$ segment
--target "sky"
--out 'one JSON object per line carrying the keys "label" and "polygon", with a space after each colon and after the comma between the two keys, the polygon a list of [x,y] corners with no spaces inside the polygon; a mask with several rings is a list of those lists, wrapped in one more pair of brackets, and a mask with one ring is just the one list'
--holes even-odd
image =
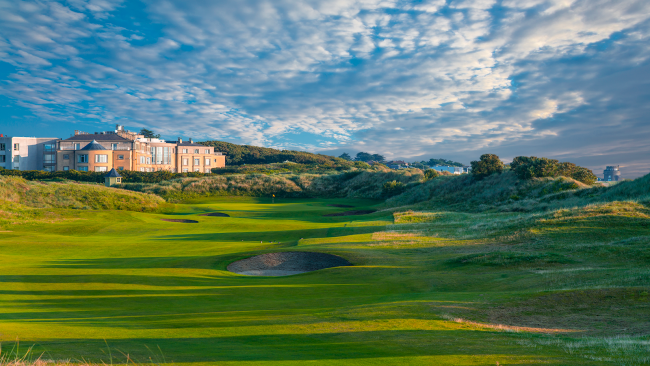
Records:
{"label": "sky", "polygon": [[625,179],[650,173],[650,0],[329,0],[325,1],[297,0],[145,0],[117,1],[102,0],[34,1],[0,0],[0,133],[16,136],[68,137],[75,129],[88,132],[113,130],[118,123],[132,130],[150,128],[169,140],[181,137],[308,151],[334,155],[363,151],[410,161],[444,158],[467,163],[485,153],[498,154],[506,163],[516,156],[544,156],[583,165],[600,175],[606,165],[620,165]]}

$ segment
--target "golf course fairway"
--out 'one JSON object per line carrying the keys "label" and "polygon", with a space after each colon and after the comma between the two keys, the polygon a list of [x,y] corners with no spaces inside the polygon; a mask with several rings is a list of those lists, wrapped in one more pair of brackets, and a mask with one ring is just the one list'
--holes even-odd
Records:
{"label": "golf course fairway", "polygon": [[[565,250],[569,244],[586,242],[602,224],[589,217],[548,225],[526,221],[526,235],[509,223],[517,214],[426,213],[397,225],[392,211],[382,210],[378,201],[346,199],[283,199],[218,197],[175,205],[174,212],[164,214],[121,211],[59,210],[50,218],[19,224],[0,233],[0,340],[5,353],[21,344],[18,353],[33,345],[32,353],[45,359],[121,364],[131,360],[137,363],[211,364],[226,365],[497,365],[582,365],[641,364],[648,350],[648,336],[629,336],[616,343],[616,325],[593,323],[599,307],[586,301],[585,313],[563,323],[563,311],[579,315],[569,305],[533,319],[536,308],[564,301],[560,294],[575,290],[576,298],[593,299],[605,293],[579,289],[601,278],[632,278],[628,271],[648,271],[613,254],[608,262],[601,252]],[[283,277],[244,276],[227,271],[229,263],[256,255],[282,251],[305,251],[337,255],[353,264]],[[606,292],[622,307],[621,321],[632,323],[648,311],[647,291],[631,282],[628,288]],[[507,256],[508,265],[484,265],[463,259],[502,244],[518,250]],[[647,218],[622,222],[615,234],[623,238],[647,235]],[[478,224],[487,220],[502,220],[502,232],[487,231]],[[512,305],[518,315],[510,320],[503,309],[524,299],[533,299],[529,307]],[[378,210],[366,215],[323,216],[352,210]],[[526,257],[515,253],[539,250],[533,245],[543,245],[544,255]],[[161,219],[192,220],[199,223],[169,222]],[[230,216],[205,216],[214,211]],[[550,293],[557,298],[543,301]],[[608,225],[618,225],[614,217]],[[344,204],[355,208],[333,207]]]}

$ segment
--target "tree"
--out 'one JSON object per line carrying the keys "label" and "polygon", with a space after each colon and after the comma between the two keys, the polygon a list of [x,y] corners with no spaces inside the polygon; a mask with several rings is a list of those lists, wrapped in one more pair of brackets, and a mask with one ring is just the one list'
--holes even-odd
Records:
{"label": "tree", "polygon": [[141,136],[142,135],[144,135],[145,138],[160,138],[161,136],[160,134],[156,134],[151,130],[144,128],[143,127],[140,131]]}
{"label": "tree", "polygon": [[472,169],[472,173],[477,179],[481,179],[496,173],[501,174],[504,169],[504,165],[497,155],[491,154],[482,154],[479,161],[472,161],[471,164]]}
{"label": "tree", "polygon": [[378,162],[384,162],[385,160],[384,156],[383,156],[379,154],[374,154],[372,155],[371,156],[371,160]]}
{"label": "tree", "polygon": [[351,156],[345,152],[339,156],[339,158],[350,161],[352,160]]}
{"label": "tree", "polygon": [[365,162],[373,160],[373,155],[365,152],[358,152],[355,159],[357,161],[361,161]]}

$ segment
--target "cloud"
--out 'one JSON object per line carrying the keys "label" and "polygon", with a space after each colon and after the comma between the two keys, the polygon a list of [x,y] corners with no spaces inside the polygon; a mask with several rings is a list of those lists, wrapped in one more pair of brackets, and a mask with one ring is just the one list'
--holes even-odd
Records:
{"label": "cloud", "polygon": [[[648,100],[647,70],[649,57],[650,3],[640,0],[461,0],[399,1],[395,0],[319,1],[298,0],[217,2],[190,0],[146,0],[142,6],[132,2],[93,0],[20,2],[0,0],[0,59],[15,69],[2,77],[0,93],[45,121],[126,125],[151,128],[167,136],[184,135],[277,147],[330,151],[362,149],[390,157],[411,158],[433,155],[468,161],[490,149],[507,157],[529,154],[581,159],[591,153],[629,158],[629,147],[641,148],[649,128],[643,113]],[[644,164],[635,162],[636,171],[641,172]]]}

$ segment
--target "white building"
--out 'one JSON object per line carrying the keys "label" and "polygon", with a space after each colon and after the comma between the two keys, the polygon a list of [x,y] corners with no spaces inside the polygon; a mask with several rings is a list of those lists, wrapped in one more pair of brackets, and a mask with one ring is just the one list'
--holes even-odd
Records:
{"label": "white building", "polygon": [[57,143],[60,139],[54,138],[15,137],[0,135],[0,167],[7,169],[24,170],[37,170],[54,171],[56,168],[56,157]]}
{"label": "white building", "polygon": [[462,168],[464,167],[443,166],[434,166],[430,168],[437,171],[445,171],[454,174],[462,174],[466,171]]}

